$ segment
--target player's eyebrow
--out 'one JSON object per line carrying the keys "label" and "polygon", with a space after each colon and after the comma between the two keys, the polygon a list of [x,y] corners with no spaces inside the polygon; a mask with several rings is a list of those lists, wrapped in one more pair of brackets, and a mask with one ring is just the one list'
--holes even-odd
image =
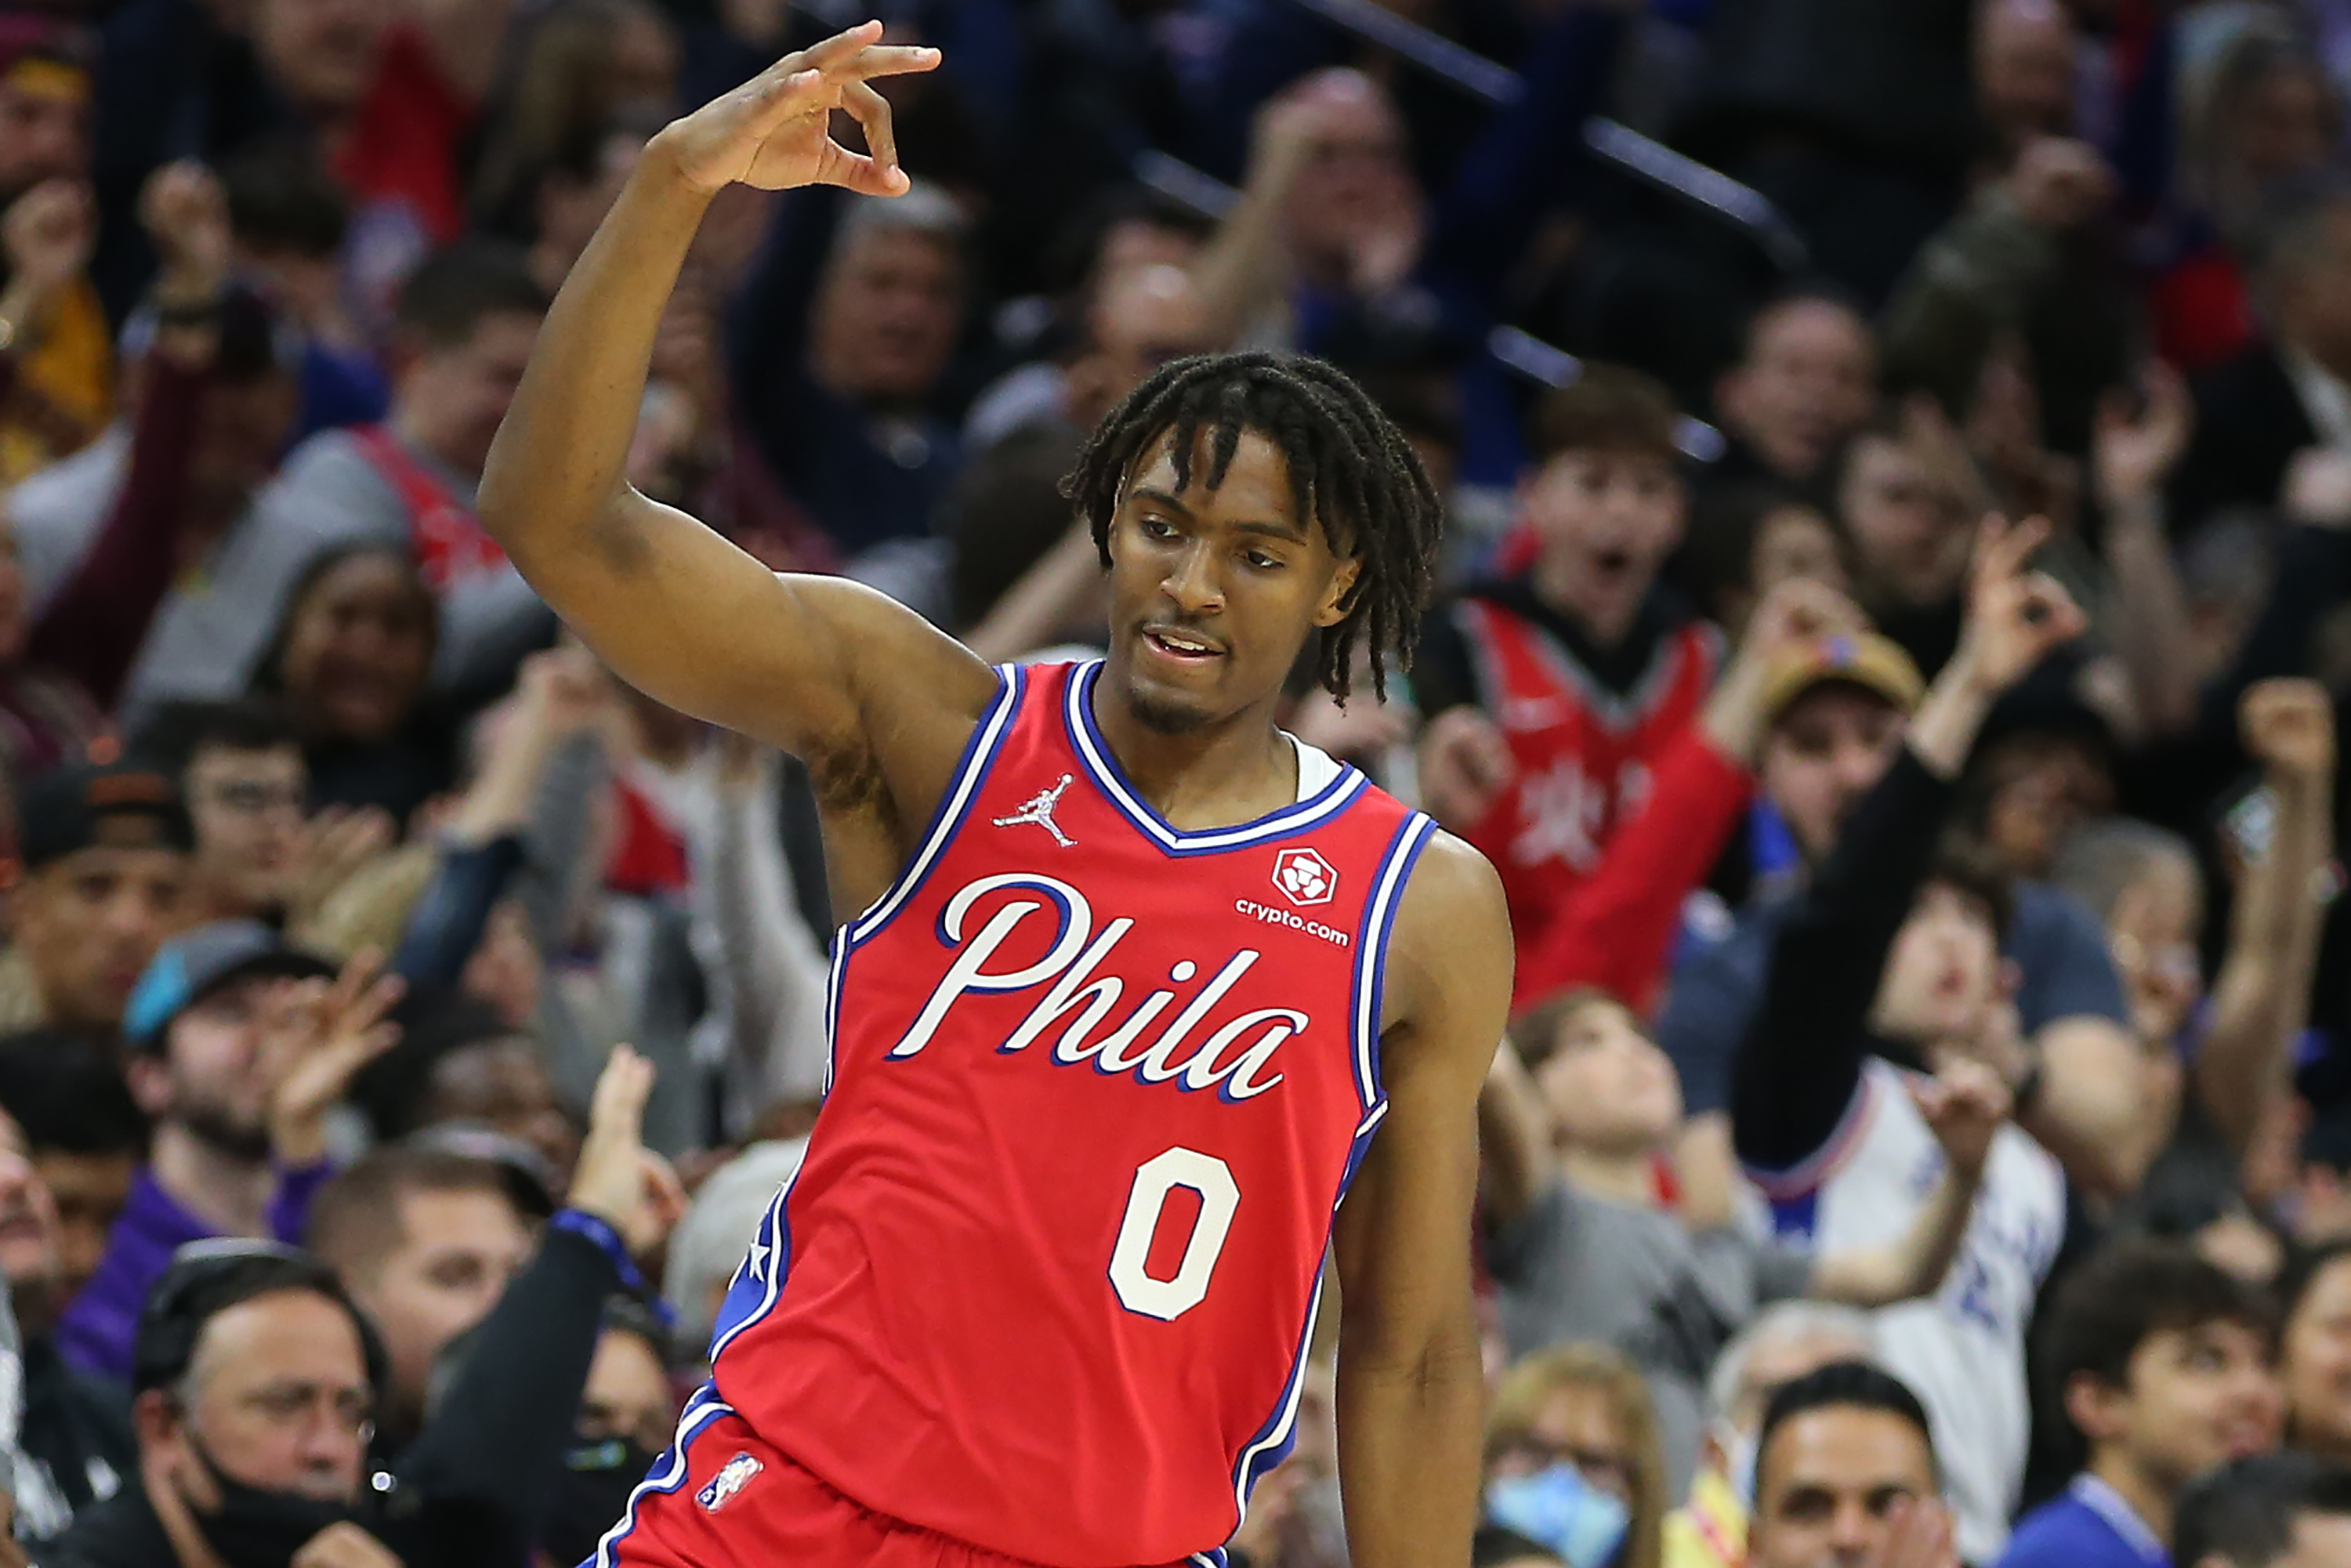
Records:
{"label": "player's eyebrow", "polygon": [[[1246,520],[1228,525],[1236,531],[1276,538],[1295,544],[1307,543],[1307,535],[1292,524],[1270,520]],[[1189,517],[1196,515],[1176,495],[1154,486],[1135,486],[1127,491],[1129,500],[1146,500],[1162,506]]]}

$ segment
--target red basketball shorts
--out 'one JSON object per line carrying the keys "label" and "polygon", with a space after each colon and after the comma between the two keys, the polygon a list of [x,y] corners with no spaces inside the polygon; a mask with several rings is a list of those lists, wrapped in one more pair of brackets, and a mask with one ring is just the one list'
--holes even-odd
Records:
{"label": "red basketball shorts", "polygon": [[756,1436],[747,1422],[705,1389],[687,1408],[677,1446],[663,1456],[633,1496],[628,1511],[582,1568],[1034,1568],[1033,1564],[867,1511]]}

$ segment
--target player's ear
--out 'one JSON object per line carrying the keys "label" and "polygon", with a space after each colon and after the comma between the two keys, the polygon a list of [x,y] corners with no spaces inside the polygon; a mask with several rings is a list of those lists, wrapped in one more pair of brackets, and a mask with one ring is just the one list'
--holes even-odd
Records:
{"label": "player's ear", "polygon": [[1343,620],[1354,606],[1361,572],[1361,562],[1353,559],[1342,559],[1337,564],[1315,612],[1312,622],[1319,627],[1331,627]]}

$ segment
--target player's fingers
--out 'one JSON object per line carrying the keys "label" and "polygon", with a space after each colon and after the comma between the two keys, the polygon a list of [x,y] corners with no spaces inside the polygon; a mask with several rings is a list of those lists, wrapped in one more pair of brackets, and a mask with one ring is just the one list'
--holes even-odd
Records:
{"label": "player's fingers", "polygon": [[842,93],[842,106],[863,130],[870,160],[881,176],[889,181],[894,190],[904,177],[899,168],[892,109],[877,89],[862,79],[846,85]]}
{"label": "player's fingers", "polygon": [[883,32],[883,24],[878,20],[868,20],[827,38],[795,55],[787,57],[774,68],[787,76],[808,70],[823,71],[833,68],[880,41]]}
{"label": "player's fingers", "polygon": [[876,77],[919,73],[935,69],[944,57],[937,48],[925,46],[875,46],[863,49],[837,67],[828,68],[827,74],[835,78],[852,78],[862,80]]}

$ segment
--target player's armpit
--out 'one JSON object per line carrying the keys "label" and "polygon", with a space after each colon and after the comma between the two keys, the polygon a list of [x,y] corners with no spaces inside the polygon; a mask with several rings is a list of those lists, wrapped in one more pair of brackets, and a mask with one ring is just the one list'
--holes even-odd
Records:
{"label": "player's armpit", "polygon": [[1382,1079],[1389,1108],[1340,1213],[1336,1237],[1343,1320],[1337,1385],[1341,1465],[1352,1561],[1361,1568],[1467,1563],[1476,1514],[1483,1379],[1471,1297],[1470,1225],[1478,1176],[1477,1101],[1508,1012],[1512,950],[1499,880],[1479,854],[1442,832],[1433,839],[1408,883],[1387,958],[1389,1013],[1382,1042]]}

